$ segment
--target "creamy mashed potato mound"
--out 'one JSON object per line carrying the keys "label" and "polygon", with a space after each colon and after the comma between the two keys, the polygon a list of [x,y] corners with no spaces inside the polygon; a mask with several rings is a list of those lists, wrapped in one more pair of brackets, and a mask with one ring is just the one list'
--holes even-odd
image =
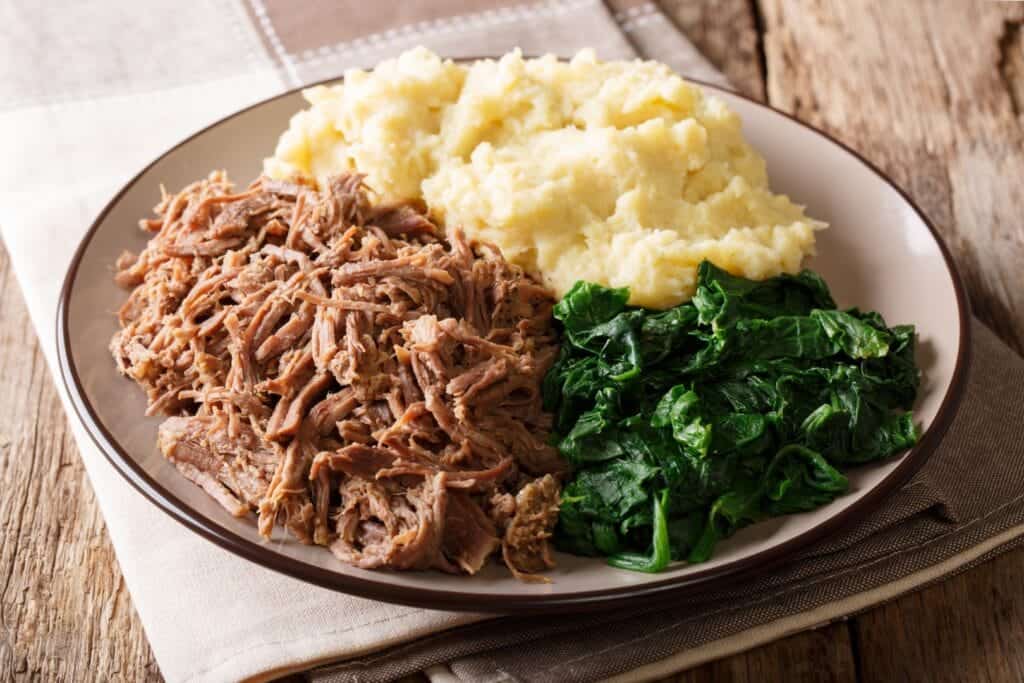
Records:
{"label": "creamy mashed potato mound", "polygon": [[450,226],[461,226],[469,236],[497,244],[509,260],[541,275],[559,297],[580,279],[630,289],[633,304],[663,309],[689,299],[694,290],[697,264],[705,258],[735,274],[758,280],[800,269],[803,258],[814,251],[814,230],[824,227],[786,197],[770,192],[764,159],[743,139],[740,118],[723,103],[656,62],[601,62],[587,49],[566,63],[551,56],[527,60],[517,51],[495,60],[456,64],[420,47],[379,65],[374,71],[348,70],[343,84],[304,91],[311,107],[295,115],[264,170],[280,179],[298,174],[320,179],[337,172],[360,171],[384,201],[423,197],[434,214]]}

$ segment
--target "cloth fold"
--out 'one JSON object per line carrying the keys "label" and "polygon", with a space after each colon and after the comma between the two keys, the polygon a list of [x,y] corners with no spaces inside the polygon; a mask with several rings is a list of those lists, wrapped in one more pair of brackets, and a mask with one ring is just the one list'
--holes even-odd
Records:
{"label": "cloth fold", "polygon": [[[662,675],[839,618],[978,562],[1021,541],[1024,531],[1023,408],[1003,399],[1020,393],[1024,363],[984,328],[975,324],[974,364],[962,410],[940,448],[918,476],[865,520],[739,589],[723,590],[673,607],[549,619],[501,618],[399,607],[334,593],[264,570],[209,544],[157,511],[115,473],[70,412],[72,427],[130,591],[164,676],[171,681],[265,680],[305,670],[312,681],[374,681],[425,669],[435,681],[582,681]],[[144,7],[107,2],[64,13],[29,3],[0,8],[0,85],[8,96],[0,100],[0,146],[9,162],[1,168],[0,227],[49,365],[56,368],[53,323],[60,284],[75,245],[105,201],[144,163],[207,122],[286,88],[339,74],[347,67],[368,65],[421,43],[450,56],[481,56],[520,47],[526,53],[570,54],[591,46],[605,59],[643,56],[665,62],[684,75],[721,84],[725,81],[652,3],[634,0],[562,0],[518,5],[479,0],[439,0],[433,3],[292,2],[267,0],[192,3],[186,13],[172,0],[155,0]],[[71,32],[76,41],[46,39]]]}

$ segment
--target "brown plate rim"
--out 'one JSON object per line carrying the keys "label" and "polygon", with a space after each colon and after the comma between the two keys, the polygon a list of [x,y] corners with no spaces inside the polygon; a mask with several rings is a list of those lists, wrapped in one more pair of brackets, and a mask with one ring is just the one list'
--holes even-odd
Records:
{"label": "brown plate rim", "polygon": [[907,193],[871,161],[833,136],[781,110],[730,89],[696,79],[686,79],[707,88],[727,92],[787,118],[851,154],[900,195],[926,225],[938,245],[954,287],[960,328],[959,347],[952,380],[934,419],[917,444],[885,479],[847,508],[792,539],[754,555],[718,567],[639,586],[627,586],[582,592],[570,595],[511,595],[496,593],[470,593],[403,586],[328,570],[275,552],[268,547],[248,540],[197,513],[143,470],[108,431],[85,394],[71,354],[67,307],[83,255],[107,214],[150,168],[173,152],[203,134],[244,113],[313,86],[342,80],[339,76],[285,91],[229,114],[193,133],[151,161],[120,189],[97,216],[77,248],[62,285],[55,322],[60,376],[74,409],[94,443],[123,478],[152,503],[181,524],[224,549],[264,567],[324,588],[387,602],[432,609],[512,614],[584,611],[676,601],[700,592],[734,583],[778,565],[796,551],[864,518],[880,501],[903,485],[927,460],[944,437],[960,405],[968,371],[971,344],[969,300],[962,279],[949,250],[933,223]]}

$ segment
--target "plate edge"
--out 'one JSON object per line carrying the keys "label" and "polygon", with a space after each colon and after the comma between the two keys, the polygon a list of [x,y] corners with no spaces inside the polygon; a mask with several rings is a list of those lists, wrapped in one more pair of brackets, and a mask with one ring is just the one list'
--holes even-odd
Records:
{"label": "plate edge", "polygon": [[932,423],[898,466],[869,492],[841,512],[789,540],[764,551],[717,568],[639,586],[584,592],[568,596],[480,594],[405,587],[341,574],[275,553],[191,512],[186,505],[136,465],[104,427],[83,392],[77,370],[71,357],[68,321],[68,303],[82,257],[103,220],[124,195],[158,162],[199,136],[251,110],[297,93],[305,88],[342,80],[337,76],[268,97],[221,118],[191,134],[156,157],[129,180],[100,211],[76,249],[63,282],[56,315],[57,354],[61,380],[75,412],[93,442],[120,475],[159,509],[208,541],[268,569],[330,589],[394,603],[434,609],[496,613],[540,613],[565,610],[590,611],[629,604],[633,606],[684,598],[712,586],[720,588],[776,566],[796,551],[864,518],[879,502],[896,491],[920,469],[941,442],[960,407],[970,365],[971,333],[971,308],[961,276],[946,243],[929,218],[897,183],[863,155],[828,133],[802,121],[788,113],[733,90],[688,78],[706,90],[725,92],[783,116],[846,151],[897,192],[925,224],[938,245],[954,287],[958,309],[959,345],[953,376]]}

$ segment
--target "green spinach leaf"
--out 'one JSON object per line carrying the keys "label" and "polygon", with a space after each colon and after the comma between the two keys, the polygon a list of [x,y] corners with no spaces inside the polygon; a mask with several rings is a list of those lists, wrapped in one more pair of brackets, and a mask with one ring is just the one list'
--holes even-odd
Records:
{"label": "green spinach leaf", "polygon": [[642,571],[659,571],[673,559],[699,563],[712,556],[716,543],[745,525],[769,517],[814,509],[832,501],[848,489],[842,467],[886,458],[915,444],[919,435],[910,410],[921,378],[914,361],[915,328],[907,325],[888,327],[879,313],[837,309],[824,281],[810,270],[757,282],[739,278],[705,261],[698,269],[698,285],[692,301],[662,312],[628,306],[629,291],[578,282],[554,309],[563,331],[563,346],[543,385],[544,405],[554,416],[553,440],[575,470],[566,485],[555,540],[561,549],[580,554],[609,556],[612,565]]}

